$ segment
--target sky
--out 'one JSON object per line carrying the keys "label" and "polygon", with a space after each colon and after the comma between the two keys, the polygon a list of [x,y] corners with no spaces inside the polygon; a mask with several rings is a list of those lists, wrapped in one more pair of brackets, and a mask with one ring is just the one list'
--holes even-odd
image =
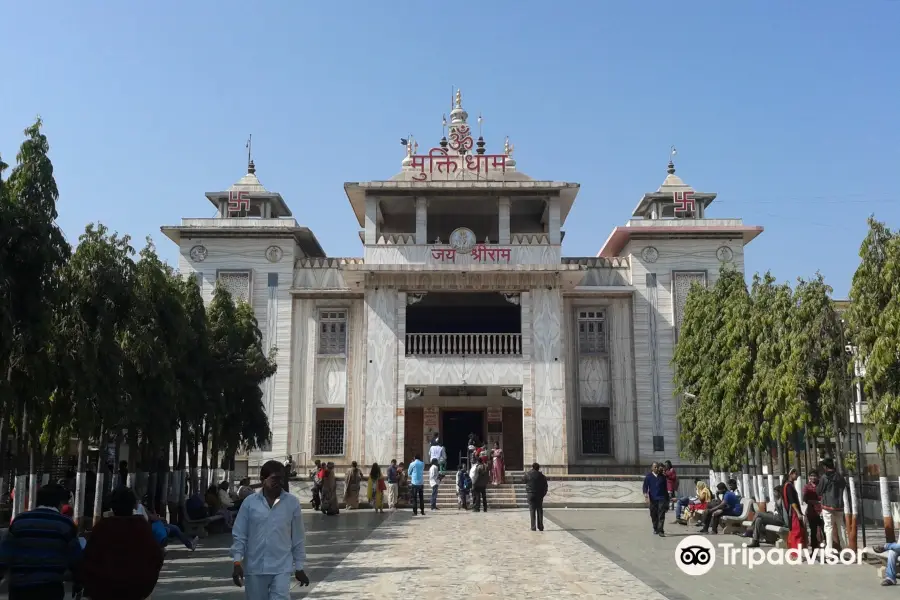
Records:
{"label": "sky", "polygon": [[134,238],[136,247],[152,235],[163,258],[175,264],[178,250],[158,229],[187,217],[212,217],[215,211],[203,193],[226,189],[246,172],[246,139],[252,133],[257,174],[267,189],[281,193],[298,221],[313,230],[329,256],[362,256],[358,228],[343,189],[343,182],[387,179],[398,172],[405,152],[398,140],[411,132],[425,149],[437,143],[453,87],[459,87],[471,122],[482,113],[488,153],[500,151],[507,134],[514,145],[518,169],[536,179],[578,182],[582,188],[565,226],[565,256],[595,256],[614,226],[624,225],[641,196],[662,184],[671,145],[677,146],[677,174],[698,191],[719,194],[706,217],[739,218],[766,231],[746,248],[746,274],[770,270],[782,282],[822,273],[838,298],[847,297],[869,214],[900,228],[900,35],[900,0],[792,2],[650,1],[538,1],[444,2],[158,1],[152,2],[0,0],[0,154],[11,164],[26,126],[42,116],[60,191],[59,223],[73,245],[87,223],[99,221]]}

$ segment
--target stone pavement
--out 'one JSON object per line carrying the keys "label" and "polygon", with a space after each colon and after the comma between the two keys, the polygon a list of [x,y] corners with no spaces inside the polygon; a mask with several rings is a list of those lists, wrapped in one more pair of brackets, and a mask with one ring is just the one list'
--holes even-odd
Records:
{"label": "stone pavement", "polygon": [[[727,597],[734,600],[769,598],[808,597],[818,600],[845,599],[855,594],[862,595],[868,600],[897,599],[900,589],[895,587],[881,588],[874,566],[815,565],[791,566],[762,565],[751,570],[744,567],[721,564],[721,557],[709,573],[694,577],[682,573],[675,563],[675,548],[684,536],[696,533],[696,529],[666,523],[667,538],[653,536],[648,510],[595,509],[591,510],[550,510],[544,515],[564,530],[577,537],[670,600],[707,600],[713,597]],[[744,540],[736,536],[707,536],[715,543],[734,543],[739,546]]]}
{"label": "stone pavement", "polygon": [[469,600],[508,598],[600,598],[664,600],[663,596],[550,521],[543,533],[530,531],[527,510],[502,510],[477,513],[446,510],[414,518],[409,511],[394,513],[309,592],[309,598],[465,598]]}

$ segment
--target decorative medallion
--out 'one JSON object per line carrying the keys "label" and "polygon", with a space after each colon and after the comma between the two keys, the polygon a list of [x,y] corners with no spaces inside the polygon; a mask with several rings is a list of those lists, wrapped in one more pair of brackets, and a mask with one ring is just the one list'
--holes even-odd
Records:
{"label": "decorative medallion", "polygon": [[208,252],[206,248],[200,244],[196,246],[192,247],[189,254],[192,261],[197,262],[201,262],[205,260],[208,256]]}
{"label": "decorative medallion", "polygon": [[456,252],[463,254],[469,254],[477,244],[477,240],[473,231],[467,228],[459,228],[450,233],[449,244]]}
{"label": "decorative medallion", "polygon": [[283,250],[279,247],[274,245],[267,248],[265,255],[268,261],[272,263],[277,263],[282,259],[283,255]]}
{"label": "decorative medallion", "polygon": [[717,249],[716,254],[719,261],[723,263],[731,262],[733,258],[733,251],[730,247],[726,246],[722,246]]}
{"label": "decorative medallion", "polygon": [[644,248],[641,252],[641,256],[644,261],[648,263],[654,263],[658,260],[659,254],[658,250],[655,247],[649,246]]}

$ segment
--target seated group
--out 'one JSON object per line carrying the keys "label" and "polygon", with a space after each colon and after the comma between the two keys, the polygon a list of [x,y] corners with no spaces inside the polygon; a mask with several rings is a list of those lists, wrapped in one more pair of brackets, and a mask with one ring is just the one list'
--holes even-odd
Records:
{"label": "seated group", "polygon": [[[675,522],[686,525],[693,521],[698,521],[701,534],[717,534],[722,517],[737,517],[742,515],[743,507],[736,479],[730,479],[727,484],[720,482],[714,496],[708,485],[700,479],[696,483],[695,496],[679,498],[676,503]],[[752,538],[749,547],[758,547],[761,541],[766,541],[766,526],[784,527],[781,496],[782,485],[774,487],[775,495],[775,512],[756,512],[751,525],[744,535]]]}

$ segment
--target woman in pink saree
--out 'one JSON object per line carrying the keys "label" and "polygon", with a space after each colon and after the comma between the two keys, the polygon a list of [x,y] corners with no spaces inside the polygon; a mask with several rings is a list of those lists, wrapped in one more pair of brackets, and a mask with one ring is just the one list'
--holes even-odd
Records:
{"label": "woman in pink saree", "polygon": [[495,442],[492,452],[492,461],[491,480],[494,485],[499,485],[504,482],[505,472],[505,465],[503,452],[500,447],[499,442]]}

